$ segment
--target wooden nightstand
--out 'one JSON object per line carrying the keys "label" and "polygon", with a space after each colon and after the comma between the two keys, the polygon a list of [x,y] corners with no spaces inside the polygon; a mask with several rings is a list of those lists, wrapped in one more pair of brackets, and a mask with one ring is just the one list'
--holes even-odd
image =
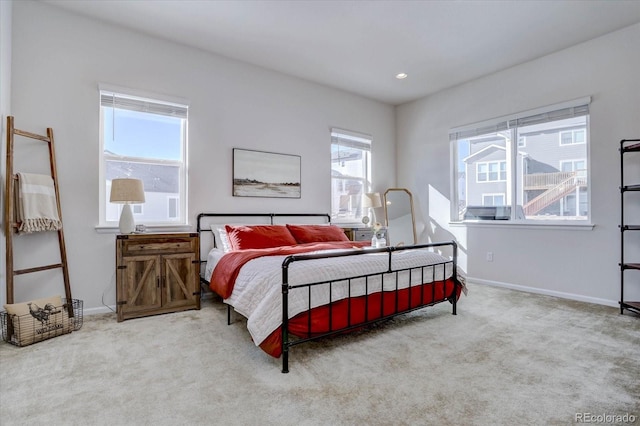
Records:
{"label": "wooden nightstand", "polygon": [[373,228],[364,228],[346,227],[342,227],[345,233],[350,240],[355,241],[370,241],[373,236]]}
{"label": "wooden nightstand", "polygon": [[116,237],[116,298],[118,322],[133,318],[192,309],[200,309],[199,267],[200,251],[199,237],[197,233],[151,233],[147,234],[122,234]]}

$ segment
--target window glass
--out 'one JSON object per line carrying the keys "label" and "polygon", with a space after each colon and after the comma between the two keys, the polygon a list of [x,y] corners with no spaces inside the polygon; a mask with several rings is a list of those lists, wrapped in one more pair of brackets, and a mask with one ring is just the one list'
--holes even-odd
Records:
{"label": "window glass", "polygon": [[[460,194],[467,194],[463,197],[459,195],[460,208],[459,217],[464,216],[467,206],[482,206],[505,205],[505,198],[487,194],[507,194],[507,175],[506,146],[510,136],[502,132],[494,132],[465,139],[458,141],[458,148],[459,157],[458,161],[459,175],[458,185]],[[476,179],[473,179],[473,170],[477,170]],[[471,179],[466,178],[471,175]]]}
{"label": "window glass", "polygon": [[[519,152],[520,161],[526,165],[526,170],[522,175],[522,182],[517,190],[522,196],[520,201],[526,218],[535,220],[564,219],[573,219],[586,220],[588,215],[586,199],[587,187],[587,172],[586,168],[587,148],[586,144],[573,142],[578,134],[584,140],[587,116],[573,118],[518,128],[518,133],[527,135],[528,142],[526,150]],[[554,142],[565,135],[571,135],[572,140],[570,144],[559,146]]]}
{"label": "window glass", "polygon": [[135,178],[142,179],[145,193],[145,204],[133,207],[137,223],[149,225],[181,225],[187,223],[185,212],[187,188],[186,173],[187,122],[188,106],[108,91],[101,91],[101,124],[100,177],[101,191],[100,224],[104,226],[112,226],[118,223],[122,205],[109,203],[111,181],[116,178]]}

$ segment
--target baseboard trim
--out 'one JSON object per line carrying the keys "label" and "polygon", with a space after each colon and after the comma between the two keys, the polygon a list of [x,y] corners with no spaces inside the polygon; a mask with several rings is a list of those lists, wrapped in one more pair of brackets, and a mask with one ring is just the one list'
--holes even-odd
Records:
{"label": "baseboard trim", "polygon": [[551,290],[519,285],[515,284],[483,279],[470,277],[467,277],[467,282],[471,284],[475,284],[491,286],[511,289],[526,292],[551,296],[572,300],[614,307],[619,307],[618,301],[596,298],[586,296],[572,293],[568,293]]}
{"label": "baseboard trim", "polygon": [[[520,291],[551,296],[572,300],[613,307],[619,307],[618,301],[589,297],[572,293],[568,293],[551,290],[519,285],[508,283],[471,277],[467,277],[466,280],[469,284],[474,284],[505,288]],[[116,307],[115,306],[105,306],[87,309],[82,313],[85,315],[91,315],[109,313],[115,313]],[[206,292],[201,296],[201,300],[213,299],[213,293]]]}
{"label": "baseboard trim", "polygon": [[98,314],[111,313],[115,314],[116,312],[116,308],[114,304],[114,306],[110,306],[104,305],[106,306],[97,307],[86,309],[83,310],[83,315],[94,315]]}
{"label": "baseboard trim", "polygon": [[[116,305],[103,305],[103,306],[86,309],[83,309],[83,315],[92,315],[108,313],[116,313]],[[203,300],[214,299],[214,292],[206,292],[201,295],[201,301]]]}

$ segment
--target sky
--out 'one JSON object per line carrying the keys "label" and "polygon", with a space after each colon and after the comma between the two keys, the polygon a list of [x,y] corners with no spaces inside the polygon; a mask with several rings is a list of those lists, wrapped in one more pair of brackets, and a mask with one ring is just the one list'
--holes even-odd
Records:
{"label": "sky", "polygon": [[115,122],[113,121],[114,109],[110,108],[104,108],[104,150],[109,151],[117,155],[132,157],[150,158],[150,154],[155,158],[162,160],[181,160],[182,156],[182,127],[180,118],[150,114],[120,109],[115,109]]}

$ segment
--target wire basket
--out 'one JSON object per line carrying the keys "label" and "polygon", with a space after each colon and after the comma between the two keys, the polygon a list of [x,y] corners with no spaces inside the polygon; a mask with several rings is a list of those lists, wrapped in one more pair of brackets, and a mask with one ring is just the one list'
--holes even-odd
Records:
{"label": "wire basket", "polygon": [[67,299],[63,298],[60,306],[56,306],[49,304],[38,310],[28,314],[21,315],[9,314],[4,311],[0,312],[0,325],[2,329],[2,338],[4,341],[17,346],[25,346],[78,330],[82,327],[83,321],[83,300],[71,299],[71,303],[67,303]]}

